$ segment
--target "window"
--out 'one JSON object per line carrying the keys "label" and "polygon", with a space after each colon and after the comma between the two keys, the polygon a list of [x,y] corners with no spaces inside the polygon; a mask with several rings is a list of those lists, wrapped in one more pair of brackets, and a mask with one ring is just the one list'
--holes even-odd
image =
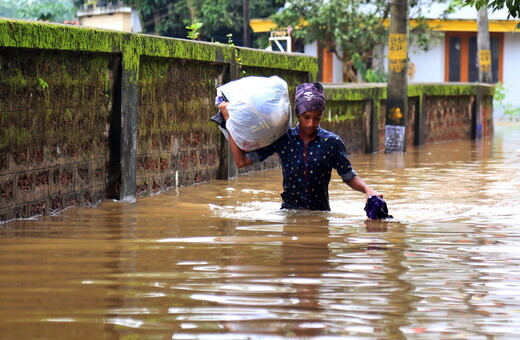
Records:
{"label": "window", "polygon": [[[478,73],[477,32],[450,32],[446,34],[445,63],[445,81],[454,82],[478,82]],[[493,82],[502,81],[503,36],[501,33],[490,33],[490,46],[492,61],[492,78]]]}

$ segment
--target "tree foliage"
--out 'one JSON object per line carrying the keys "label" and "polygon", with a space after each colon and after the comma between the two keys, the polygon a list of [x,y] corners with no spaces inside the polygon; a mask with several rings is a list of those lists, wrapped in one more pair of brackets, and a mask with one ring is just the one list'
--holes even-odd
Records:
{"label": "tree foliage", "polygon": [[[520,0],[461,0],[461,3],[465,6],[475,7],[478,10],[485,7],[494,11],[503,9],[504,7],[507,8],[508,14],[508,19],[511,18],[520,19]],[[520,21],[515,28],[520,31]]]}
{"label": "tree foliage", "polygon": [[67,20],[73,20],[76,16],[76,9],[72,0],[5,0],[0,2],[0,16],[12,17],[13,18],[37,20],[60,22]]}
{"label": "tree foliage", "polygon": [[363,61],[368,61],[375,46],[385,42],[387,29],[382,21],[389,16],[389,3],[385,1],[373,1],[369,4],[361,0],[294,0],[284,10],[273,16],[274,21],[281,27],[293,26],[293,38],[301,39],[306,43],[318,41],[325,48],[336,55],[343,65],[344,81],[356,81],[357,77],[354,71],[352,57],[358,53]]}
{"label": "tree foliage", "polygon": [[[373,74],[373,72],[361,72],[360,67],[361,63],[370,67],[374,64],[374,48],[378,45],[385,44],[388,38],[388,25],[385,25],[385,20],[389,18],[390,6],[390,1],[384,0],[369,1],[365,0],[293,0],[280,12],[272,16],[279,27],[293,27],[293,38],[301,39],[306,43],[318,41],[323,47],[334,53],[343,65],[344,81],[353,82],[358,80],[358,74]],[[437,34],[428,25],[421,12],[427,8],[425,1],[411,0],[410,5],[416,24],[410,31],[410,38],[414,45],[427,51]],[[451,11],[452,7],[448,6],[447,11]]]}
{"label": "tree foliage", "polygon": [[[243,0],[179,0],[175,1],[167,0],[125,0],[126,4],[134,6],[139,9],[142,17],[144,29],[146,33],[182,38],[186,38],[188,33],[186,27],[198,21],[203,25],[200,29],[198,39],[209,41],[227,42],[229,33],[233,34],[236,43],[241,45],[241,38],[244,24],[243,9]],[[284,4],[285,0],[250,0],[250,17],[260,18],[267,17],[278,10]]]}
{"label": "tree foliage", "polygon": [[508,18],[520,18],[520,0],[461,0],[463,5],[468,6],[475,7],[477,10],[486,7],[494,11],[503,9],[505,7],[508,11]]}

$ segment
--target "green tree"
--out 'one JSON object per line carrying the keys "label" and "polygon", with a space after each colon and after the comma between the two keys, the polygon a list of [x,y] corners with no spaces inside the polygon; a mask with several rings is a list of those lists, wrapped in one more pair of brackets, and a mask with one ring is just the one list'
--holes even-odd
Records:
{"label": "green tree", "polygon": [[[385,21],[389,15],[389,1],[385,0],[368,1],[364,0],[293,0],[284,10],[271,17],[279,27],[293,27],[293,37],[301,40],[305,43],[320,42],[321,46],[334,53],[338,59],[342,62],[343,68],[344,81],[353,82],[358,81],[357,71],[361,62],[369,68],[373,68],[375,59],[374,52],[375,47],[386,43],[388,29]],[[427,50],[436,36],[432,29],[422,15],[421,11],[425,10],[424,3],[419,6],[419,0],[411,0],[410,5],[414,10],[413,15],[416,19],[415,24],[410,32],[410,37],[415,45]],[[371,79],[384,79],[384,77],[375,76],[374,71],[361,73],[369,75]],[[447,11],[453,11],[453,7],[447,6]]]}
{"label": "green tree", "polygon": [[58,22],[62,22],[66,20],[73,20],[76,16],[76,8],[72,0],[0,0],[0,16],[23,19],[40,20]]}
{"label": "green tree", "polygon": [[303,40],[306,44],[317,41],[327,50],[334,53],[338,59],[342,61],[344,81],[352,82],[358,80],[354,67],[353,55],[358,54],[363,62],[367,62],[370,58],[375,46],[384,43],[386,39],[386,28],[382,19],[387,19],[389,11],[388,2],[377,0],[365,5],[366,1],[358,0],[294,0],[282,11],[271,18],[281,27],[292,26],[294,29],[292,33],[294,38]]}
{"label": "green tree", "polygon": [[[176,1],[168,0],[125,0],[126,4],[135,6],[140,11],[143,23],[144,33],[148,33],[180,38],[186,38],[188,33],[187,27],[196,22],[203,23],[197,39],[208,41],[216,41],[224,43],[228,41],[227,34],[232,33],[236,45],[241,45],[242,30],[244,25],[243,10],[243,0],[180,0]],[[277,11],[284,4],[285,0],[250,0],[250,16],[257,18],[267,17]]]}

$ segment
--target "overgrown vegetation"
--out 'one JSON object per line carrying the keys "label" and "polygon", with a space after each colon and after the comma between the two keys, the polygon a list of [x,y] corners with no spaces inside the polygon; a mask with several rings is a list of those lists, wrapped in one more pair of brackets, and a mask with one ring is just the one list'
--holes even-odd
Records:
{"label": "overgrown vegetation", "polygon": [[204,24],[198,21],[194,21],[196,22],[188,26],[186,26],[186,29],[188,29],[188,35],[187,35],[189,39],[195,40],[199,37],[200,33],[200,29],[203,25]]}
{"label": "overgrown vegetation", "polygon": [[[371,69],[376,69],[377,59],[384,57],[374,54],[375,46],[387,44],[388,25],[384,22],[389,19],[390,7],[390,2],[385,0],[377,0],[368,2],[363,0],[292,0],[283,10],[272,16],[279,27],[293,27],[293,38],[300,39],[306,43],[318,42],[341,61],[343,66],[343,82],[357,82],[360,78],[358,73],[363,72],[362,68]],[[438,34],[428,24],[423,14],[429,7],[429,3],[414,0],[409,2],[409,16],[414,19],[414,24],[410,30],[410,44],[422,49],[427,50],[438,41]],[[446,4],[443,16],[453,11],[454,7],[450,4]],[[376,74],[368,74],[369,78]],[[364,75],[366,81],[367,72]]]}
{"label": "overgrown vegetation", "polygon": [[506,86],[502,83],[497,83],[495,86],[495,93],[493,98],[495,107],[503,109],[504,115],[514,118],[520,118],[520,107],[512,104],[505,101],[507,90]]}
{"label": "overgrown vegetation", "polygon": [[8,1],[0,1],[0,17],[5,17],[21,19],[39,20],[44,21],[63,22],[69,20],[73,20],[76,16],[76,8],[72,0],[10,0]]}
{"label": "overgrown vegetation", "polygon": [[[249,24],[244,22],[244,0],[179,0],[175,1],[167,0],[124,0],[123,3],[134,6],[139,9],[143,25],[144,33],[180,38],[185,38],[187,34],[187,27],[198,21],[202,24],[198,32],[197,40],[227,43],[228,39],[226,35],[230,33],[235,37],[235,43],[243,47],[243,34],[244,24]],[[285,4],[285,0],[257,0],[249,2],[249,14],[251,18],[267,18]],[[254,39],[251,47],[260,47]],[[106,2],[118,3],[118,0],[110,0]],[[81,3],[82,1],[74,0]]]}

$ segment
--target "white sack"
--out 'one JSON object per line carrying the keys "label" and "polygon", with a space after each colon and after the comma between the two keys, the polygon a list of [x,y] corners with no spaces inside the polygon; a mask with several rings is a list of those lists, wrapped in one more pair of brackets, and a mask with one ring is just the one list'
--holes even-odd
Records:
{"label": "white sack", "polygon": [[228,102],[229,118],[226,123],[226,128],[229,132],[238,146],[246,152],[255,150],[271,144],[287,132],[290,126],[291,110],[287,83],[277,76],[268,77],[249,76],[223,85],[217,88],[217,97],[224,95]]}

